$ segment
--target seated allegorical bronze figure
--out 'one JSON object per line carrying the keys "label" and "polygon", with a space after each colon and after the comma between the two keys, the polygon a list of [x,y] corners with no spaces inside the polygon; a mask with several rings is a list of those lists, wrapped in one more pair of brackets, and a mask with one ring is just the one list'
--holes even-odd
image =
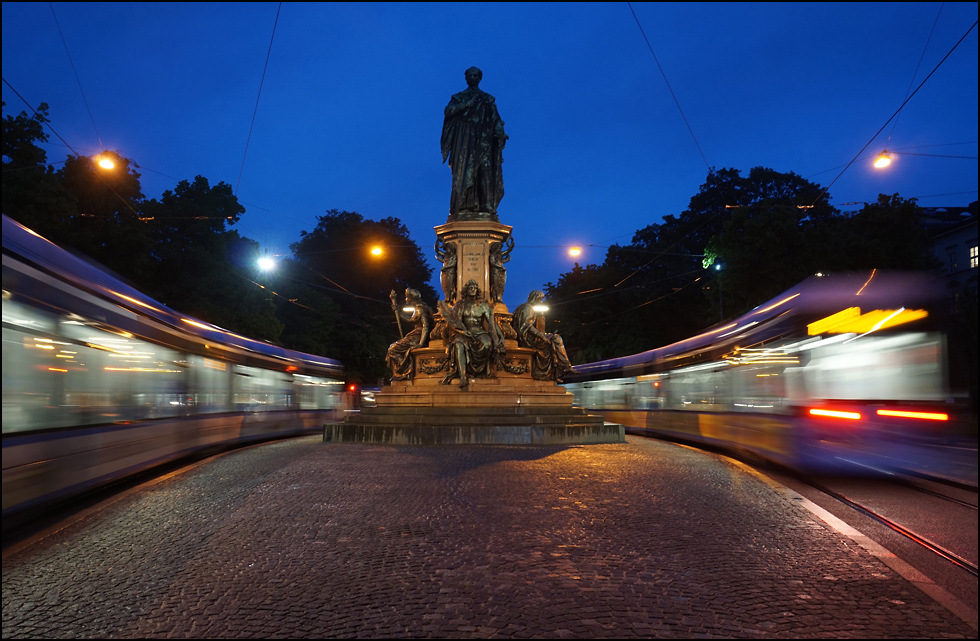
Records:
{"label": "seated allegorical bronze figure", "polygon": [[543,303],[544,293],[537,289],[529,294],[527,302],[517,307],[513,313],[512,326],[517,334],[519,346],[532,349],[536,352],[532,360],[532,377],[537,380],[561,381],[567,374],[576,372],[569,361],[562,339],[557,333],[544,334],[535,326],[538,315],[534,307]]}
{"label": "seated allegorical bronze figure", "polygon": [[390,345],[387,352],[386,360],[391,373],[391,381],[410,380],[414,377],[413,360],[411,356],[411,349],[418,347],[427,347],[430,333],[433,327],[433,310],[421,300],[420,291],[410,288],[405,291],[405,307],[412,307],[413,311],[409,313],[397,308],[392,290],[392,308],[398,316],[415,324],[414,328],[406,335]]}
{"label": "seated allegorical bronze figure", "polygon": [[504,351],[504,336],[494,317],[492,305],[479,300],[479,284],[471,278],[463,287],[456,305],[451,308],[440,300],[439,307],[447,324],[446,334],[447,354],[449,371],[441,383],[448,384],[455,378],[460,378],[460,388],[467,389],[470,378],[495,378],[497,369],[503,361]]}

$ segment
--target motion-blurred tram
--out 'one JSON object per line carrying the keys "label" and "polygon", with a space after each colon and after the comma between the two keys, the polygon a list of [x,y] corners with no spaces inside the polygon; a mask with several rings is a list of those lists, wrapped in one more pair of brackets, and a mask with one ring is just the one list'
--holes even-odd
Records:
{"label": "motion-blurred tram", "polygon": [[578,373],[565,378],[565,387],[574,394],[576,405],[603,415],[607,421],[623,424],[629,432],[717,446],[805,471],[857,473],[888,470],[890,455],[912,443],[940,442],[950,431],[960,413],[948,390],[945,336],[937,324],[938,287],[924,274],[876,272],[812,277],[744,315],[691,338],[640,354],[576,366]]}
{"label": "motion-blurred tram", "polygon": [[3,405],[2,426],[4,531],[22,515],[150,468],[194,454],[321,429],[324,423],[338,421],[343,414],[344,370],[339,362],[253,340],[176,312],[45,239],[4,215],[2,226]]}

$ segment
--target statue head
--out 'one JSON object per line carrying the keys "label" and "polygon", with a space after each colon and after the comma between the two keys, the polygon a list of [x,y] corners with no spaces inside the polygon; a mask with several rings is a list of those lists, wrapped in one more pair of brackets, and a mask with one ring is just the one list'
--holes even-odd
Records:
{"label": "statue head", "polygon": [[474,66],[467,69],[464,73],[468,87],[477,88],[482,78],[482,71],[478,68]]}
{"label": "statue head", "polygon": [[470,279],[464,284],[463,289],[463,294],[464,296],[472,294],[473,298],[479,298],[480,292],[479,283],[474,279]]}
{"label": "statue head", "polygon": [[421,297],[420,293],[418,290],[410,288],[405,289],[405,296],[406,302],[416,303],[421,301]]}
{"label": "statue head", "polygon": [[539,290],[533,290],[528,296],[527,302],[531,304],[535,304],[540,303],[544,300],[544,295],[543,291]]}

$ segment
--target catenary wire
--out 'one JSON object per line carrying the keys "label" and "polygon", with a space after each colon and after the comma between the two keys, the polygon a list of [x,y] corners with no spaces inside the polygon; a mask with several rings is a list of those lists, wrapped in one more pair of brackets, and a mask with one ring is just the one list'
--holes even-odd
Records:
{"label": "catenary wire", "polygon": [[53,3],[49,2],[49,6],[55,21],[58,31],[63,43],[72,69],[79,87],[80,92],[91,120],[101,148],[105,149],[93,115],[76,69],[65,38],[56,15],[54,8]]}
{"label": "catenary wire", "polygon": [[[920,57],[907,89],[905,97],[908,98],[909,92],[911,91],[914,81],[925,55],[945,3],[941,3],[941,4],[935,20]],[[893,124],[892,129],[886,140],[885,147],[887,148],[888,143],[894,133],[898,121],[898,117],[896,117]]]}
{"label": "catenary wire", "polygon": [[261,79],[257,97],[244,152],[241,166],[235,189],[235,195],[237,195],[244,168],[251,136],[253,129],[263,85],[266,74],[277,25],[281,9],[282,3],[280,2],[278,7],[273,30]]}
{"label": "catenary wire", "polygon": [[626,2],[654,59],[663,77],[669,91],[689,131],[701,156],[710,174],[712,170],[690,125],[673,90],[670,85],[666,75],[651,45],[633,8],[631,3]]}

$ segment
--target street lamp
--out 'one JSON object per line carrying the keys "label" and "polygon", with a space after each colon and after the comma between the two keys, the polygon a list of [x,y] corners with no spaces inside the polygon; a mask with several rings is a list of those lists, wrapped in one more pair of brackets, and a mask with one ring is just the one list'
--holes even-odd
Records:
{"label": "street lamp", "polygon": [[270,271],[276,269],[276,263],[273,257],[272,257],[267,254],[258,259],[258,264],[259,268],[263,271]]}
{"label": "street lamp", "polygon": [[876,158],[874,162],[874,167],[881,169],[889,166],[892,161],[892,156],[897,156],[904,155],[911,156],[932,157],[977,160],[977,156],[944,155],[946,154],[930,154],[906,152],[883,150]]}
{"label": "street lamp", "polygon": [[581,248],[577,246],[573,246],[568,249],[568,255],[574,258],[576,258],[580,256],[582,252]]}

